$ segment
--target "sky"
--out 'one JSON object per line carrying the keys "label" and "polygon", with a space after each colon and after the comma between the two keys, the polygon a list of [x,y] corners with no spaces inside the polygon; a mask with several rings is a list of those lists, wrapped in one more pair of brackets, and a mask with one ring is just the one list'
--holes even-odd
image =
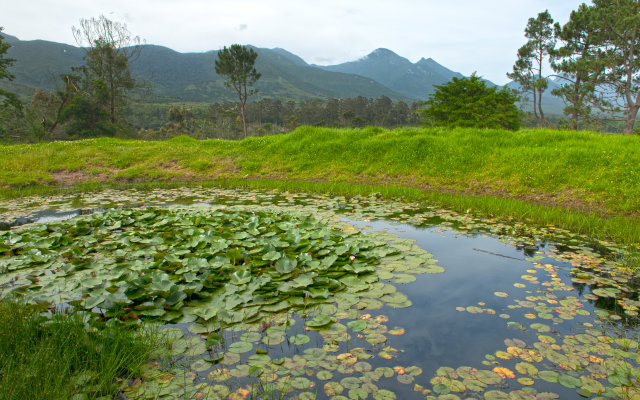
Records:
{"label": "sky", "polygon": [[528,19],[547,9],[558,23],[566,23],[572,10],[585,1],[571,0],[282,0],[56,0],[7,1],[2,7],[0,23],[6,33],[24,40],[42,39],[76,45],[70,28],[78,25],[81,19],[103,15],[112,20],[126,23],[129,30],[147,43],[165,46],[181,52],[200,52],[219,49],[234,43],[247,44],[268,48],[281,47],[301,57],[310,64],[329,65],[356,60],[379,48],[386,48],[413,62],[430,57],[448,68],[466,75],[477,74],[498,84],[507,83],[506,73],[512,70],[518,48],[525,43],[524,30]]}

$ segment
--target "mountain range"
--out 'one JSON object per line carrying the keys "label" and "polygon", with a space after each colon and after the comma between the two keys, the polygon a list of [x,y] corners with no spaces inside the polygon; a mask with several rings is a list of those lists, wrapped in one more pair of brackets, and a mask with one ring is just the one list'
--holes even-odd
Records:
{"label": "mountain range", "polygon": [[[450,70],[430,58],[423,58],[415,64],[390,50],[381,48],[358,60],[330,66],[310,65],[298,56],[280,48],[267,49],[253,47],[258,54],[256,69],[263,75],[256,85],[259,94],[251,99],[258,100],[265,97],[297,101],[314,99],[363,97],[374,98],[386,96],[394,100],[414,101],[427,99],[434,90],[434,86],[443,84],[455,77],[464,77],[460,73]],[[235,101],[235,94],[224,87],[223,78],[215,73],[214,66],[217,50],[198,53],[180,53],[166,47],[154,45],[143,45],[140,53],[131,63],[132,75],[151,89],[146,102],[208,102]],[[0,81],[0,87],[14,91],[27,98],[35,89],[52,90],[60,86],[60,75],[83,63],[84,49],[65,44],[42,40],[23,41],[2,32],[3,39],[11,45],[7,56],[17,60],[10,70],[15,76],[14,82]]]}

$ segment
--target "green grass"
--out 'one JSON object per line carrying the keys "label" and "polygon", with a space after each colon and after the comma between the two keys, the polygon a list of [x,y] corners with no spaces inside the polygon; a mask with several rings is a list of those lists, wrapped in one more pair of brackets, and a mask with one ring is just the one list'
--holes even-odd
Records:
{"label": "green grass", "polygon": [[538,224],[554,224],[576,232],[629,244],[640,243],[640,137],[555,130],[523,130],[519,131],[458,129],[426,129],[410,128],[386,130],[380,128],[338,129],[303,127],[290,134],[250,138],[237,142],[217,140],[198,141],[187,137],[179,137],[163,142],[149,142],[103,138],[83,141],[1,146],[0,173],[0,196],[12,196],[46,192],[72,185],[71,190],[96,190],[102,187],[128,187],[133,185],[163,187],[192,183],[223,184],[347,194],[381,192],[384,196],[439,205],[455,209],[520,219]]}
{"label": "green grass", "polygon": [[50,322],[43,324],[36,306],[27,306],[4,300],[0,304],[0,388],[0,399],[71,399],[75,394],[86,393],[89,399],[104,396],[114,396],[118,391],[117,378],[135,377],[154,350],[158,348],[158,337],[151,332],[138,332],[120,327],[86,330],[84,322],[78,314],[59,313]]}

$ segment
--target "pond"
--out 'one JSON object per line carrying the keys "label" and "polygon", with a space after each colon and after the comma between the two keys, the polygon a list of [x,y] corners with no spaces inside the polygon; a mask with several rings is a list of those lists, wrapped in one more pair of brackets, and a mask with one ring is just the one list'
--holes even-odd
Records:
{"label": "pond", "polygon": [[523,223],[500,221],[394,201],[382,201],[375,196],[350,198],[316,195],[186,188],[149,191],[112,191],[76,196],[37,197],[0,203],[5,226],[16,225],[0,235],[0,296],[74,307],[98,319],[125,325],[144,323],[158,325],[171,343],[158,361],[149,365],[144,380],[122,384],[125,398],[412,399],[509,399],[638,398],[638,279],[619,264],[626,253],[613,244],[597,242],[555,228],[535,229]]}

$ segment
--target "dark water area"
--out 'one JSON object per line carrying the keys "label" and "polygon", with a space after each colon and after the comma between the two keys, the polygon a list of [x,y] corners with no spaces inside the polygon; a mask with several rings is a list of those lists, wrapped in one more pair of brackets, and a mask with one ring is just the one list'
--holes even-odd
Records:
{"label": "dark water area", "polygon": [[[525,291],[512,287],[532,265],[524,252],[502,242],[496,238],[483,235],[464,235],[434,228],[420,229],[408,225],[378,221],[363,223],[375,230],[384,230],[402,237],[414,239],[420,247],[431,252],[445,270],[442,274],[418,275],[416,282],[396,285],[414,304],[406,309],[382,309],[390,318],[389,325],[397,325],[405,328],[406,334],[391,338],[390,346],[403,350],[397,362],[408,365],[416,365],[422,368],[426,377],[434,376],[440,366],[449,366],[455,369],[460,366],[470,366],[481,370],[485,356],[505,347],[504,340],[508,338],[518,338],[529,344],[537,341],[536,331],[525,331],[508,327],[506,321],[497,315],[505,311],[512,316],[509,320],[527,325],[531,322],[523,317],[524,311],[506,309],[510,301],[494,296],[495,290],[526,295]],[[534,386],[540,391],[552,391],[559,394],[561,399],[582,398],[575,391],[541,381]],[[457,306],[463,307],[485,303],[482,307],[496,310],[496,314],[472,314],[456,311]],[[582,331],[579,320],[553,327],[558,331],[565,334]],[[404,385],[397,384],[395,390],[403,398],[421,398]],[[571,285],[569,273],[570,265],[563,263],[555,263],[563,266],[565,283]],[[568,291],[566,295],[576,295]],[[356,226],[361,224],[351,221]]]}

